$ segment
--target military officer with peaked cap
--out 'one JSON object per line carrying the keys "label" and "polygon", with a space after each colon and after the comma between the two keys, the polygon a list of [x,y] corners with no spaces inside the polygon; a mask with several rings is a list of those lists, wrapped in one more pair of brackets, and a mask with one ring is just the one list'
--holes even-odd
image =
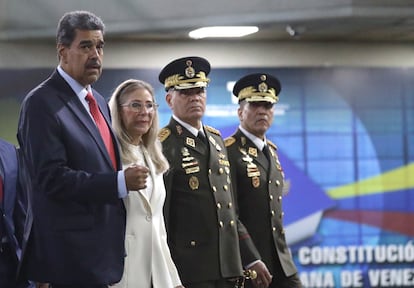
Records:
{"label": "military officer with peaked cap", "polygon": [[232,181],[236,194],[239,217],[247,229],[263,260],[269,269],[272,276],[271,278],[259,274],[257,278],[246,283],[246,287],[296,288],[302,286],[285,239],[283,224],[282,193],[285,184],[283,170],[278,158],[276,145],[267,139],[265,134],[272,124],[274,115],[274,106],[278,101],[281,88],[279,80],[271,75],[262,73],[248,75],[238,80],[233,89],[233,93],[238,99],[239,104],[238,113],[240,124],[236,132],[225,141],[231,166]]}
{"label": "military officer with peaked cap", "polygon": [[163,147],[163,151],[169,161],[170,169],[165,175],[165,182],[167,194],[165,204],[165,213],[168,241],[173,259],[179,272],[183,285],[187,288],[235,288],[234,280],[242,275],[243,269],[240,253],[242,251],[243,263],[251,263],[259,259],[259,255],[244,227],[239,221],[235,212],[229,163],[224,143],[219,131],[201,122],[206,108],[206,90],[209,80],[210,64],[206,59],[199,57],[185,57],[173,61],[164,67],[158,76],[166,91],[166,101],[172,111],[172,116],[168,125],[160,130],[159,137]]}

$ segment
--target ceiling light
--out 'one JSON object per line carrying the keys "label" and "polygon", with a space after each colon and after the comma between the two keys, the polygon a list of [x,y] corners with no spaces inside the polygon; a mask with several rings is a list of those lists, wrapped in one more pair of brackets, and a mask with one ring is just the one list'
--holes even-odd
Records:
{"label": "ceiling light", "polygon": [[195,39],[199,39],[208,37],[212,38],[213,37],[241,37],[258,32],[258,27],[254,26],[213,26],[209,27],[204,27],[194,30],[189,33],[189,37]]}

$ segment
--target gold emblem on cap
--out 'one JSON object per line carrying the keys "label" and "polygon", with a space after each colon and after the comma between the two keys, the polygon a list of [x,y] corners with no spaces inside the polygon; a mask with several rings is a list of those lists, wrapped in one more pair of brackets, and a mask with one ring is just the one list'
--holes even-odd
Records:
{"label": "gold emblem on cap", "polygon": [[264,74],[260,76],[261,81],[266,81],[267,78],[266,75],[264,75]]}
{"label": "gold emblem on cap", "polygon": [[192,62],[191,60],[187,60],[186,62],[187,68],[185,69],[185,73],[186,77],[191,78],[193,78],[195,75],[195,70],[192,66]]}
{"label": "gold emblem on cap", "polygon": [[259,84],[258,88],[261,93],[263,93],[267,92],[268,88],[268,85],[264,82],[263,82]]}
{"label": "gold emblem on cap", "polygon": [[192,190],[195,190],[199,188],[199,181],[197,177],[193,176],[191,176],[189,180],[189,185]]}

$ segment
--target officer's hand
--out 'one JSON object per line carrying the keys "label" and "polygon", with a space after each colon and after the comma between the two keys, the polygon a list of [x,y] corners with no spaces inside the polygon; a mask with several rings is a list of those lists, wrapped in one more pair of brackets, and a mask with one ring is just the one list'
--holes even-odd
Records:
{"label": "officer's hand", "polygon": [[255,270],[257,274],[256,280],[255,278],[251,280],[255,287],[260,288],[266,288],[270,285],[273,276],[271,275],[266,266],[262,261],[260,261],[255,264],[252,266],[248,268],[251,270]]}
{"label": "officer's hand", "polygon": [[146,180],[148,176],[149,170],[147,167],[138,165],[133,165],[129,167],[124,171],[125,180],[128,192],[129,191],[137,191],[141,189],[145,189],[146,187]]}

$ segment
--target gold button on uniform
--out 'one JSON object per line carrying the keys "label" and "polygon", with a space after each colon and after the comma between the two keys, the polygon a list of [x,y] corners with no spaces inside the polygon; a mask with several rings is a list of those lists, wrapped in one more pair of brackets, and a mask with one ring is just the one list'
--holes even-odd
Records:
{"label": "gold button on uniform", "polygon": [[228,206],[229,209],[233,208],[232,207],[232,202],[229,202],[227,206]]}
{"label": "gold button on uniform", "polygon": [[219,224],[220,228],[223,228],[224,226],[223,222],[221,221],[219,221]]}
{"label": "gold button on uniform", "polygon": [[221,209],[221,205],[222,204],[218,203],[216,204],[218,209]]}
{"label": "gold button on uniform", "polygon": [[212,186],[213,193],[214,192],[218,191],[217,190],[216,186]]}
{"label": "gold button on uniform", "polygon": [[190,245],[193,247],[197,246],[196,245],[196,240],[195,242],[194,240],[190,242]]}

